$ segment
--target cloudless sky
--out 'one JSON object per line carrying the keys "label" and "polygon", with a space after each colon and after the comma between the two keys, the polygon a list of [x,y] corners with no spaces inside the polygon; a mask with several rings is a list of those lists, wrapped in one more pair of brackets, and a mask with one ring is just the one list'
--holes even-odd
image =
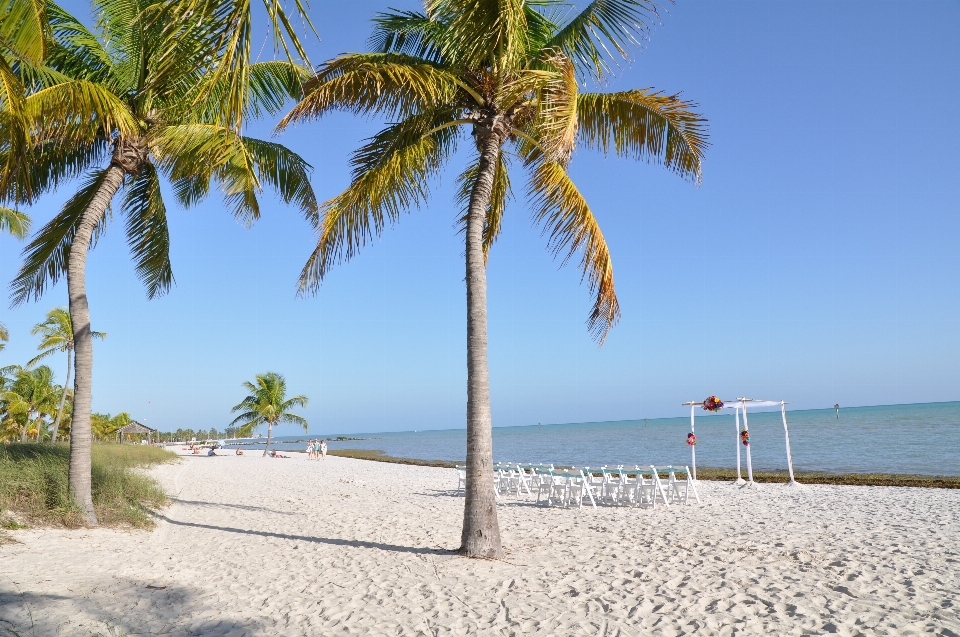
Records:
{"label": "cloudless sky", "polygon": [[[711,139],[700,188],[684,182],[661,167],[579,151],[570,170],[600,222],[612,252],[623,319],[599,349],[585,330],[591,299],[574,261],[564,267],[548,253],[523,201],[523,174],[514,172],[515,195],[488,267],[490,369],[494,426],[681,416],[680,403],[713,394],[789,400],[797,408],[960,400],[960,297],[955,290],[960,261],[955,245],[960,232],[960,122],[955,114],[960,98],[960,4],[953,1],[680,1],[667,7],[644,50],[604,90],[652,87],[696,101],[709,120]],[[225,427],[243,394],[241,382],[267,370],[286,374],[290,391],[310,396],[304,414],[317,434],[464,427],[466,398],[464,265],[453,190],[468,155],[463,151],[435,186],[430,206],[414,211],[352,261],[337,268],[314,298],[295,298],[296,280],[316,240],[301,216],[265,194],[264,216],[251,230],[239,225],[215,198],[189,211],[170,211],[175,288],[164,298],[148,302],[130,261],[119,218],[91,253],[87,273],[93,327],[110,335],[95,345],[94,410],[125,412],[157,429]],[[349,183],[349,154],[379,123],[337,114],[291,130],[279,138],[315,166],[313,184],[321,200],[334,196]],[[365,51],[372,13],[387,7],[417,8],[411,1],[314,2],[313,16],[322,40],[310,49],[314,63],[347,51]],[[0,313],[12,336],[0,364],[22,363],[34,355],[37,340],[28,333],[50,307],[67,304],[63,283],[36,303]],[[23,244],[4,235],[0,240],[0,280],[7,284],[16,274]],[[35,229],[49,220],[72,189],[33,206]],[[253,124],[250,135],[268,137],[275,121]],[[50,361],[62,383],[65,360]],[[67,8],[86,18],[87,6],[76,2]]]}

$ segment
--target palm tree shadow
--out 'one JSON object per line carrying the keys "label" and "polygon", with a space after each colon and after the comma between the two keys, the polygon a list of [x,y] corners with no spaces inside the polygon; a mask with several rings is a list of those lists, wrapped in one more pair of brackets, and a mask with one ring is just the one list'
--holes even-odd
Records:
{"label": "palm tree shadow", "polygon": [[173,503],[190,506],[209,507],[218,507],[238,509],[248,511],[264,512],[279,515],[289,515],[294,516],[298,513],[290,511],[280,511],[262,507],[248,505],[220,503],[216,502],[195,501],[180,499],[172,496],[170,499]]}
{"label": "palm tree shadow", "polygon": [[425,555],[444,555],[456,553],[455,551],[420,547],[412,547],[395,545],[378,542],[294,535],[290,534],[218,526],[199,523],[175,520],[154,511],[153,516],[172,525],[206,529],[224,532],[300,541],[335,546],[343,546],[361,548],[369,548],[395,552]]}
{"label": "palm tree shadow", "polygon": [[[133,634],[152,634],[159,623],[167,629],[173,626],[176,634],[186,634],[189,624],[189,634],[210,635],[259,634],[264,627],[258,619],[221,616],[199,625],[194,624],[194,618],[205,611],[215,610],[198,603],[200,599],[188,588],[170,585],[147,588],[149,582],[111,578],[109,584],[93,586],[90,592],[76,595],[62,595],[21,590],[0,582],[0,637],[38,637],[75,634],[107,636]],[[181,609],[175,617],[160,617],[163,608],[175,607]],[[126,607],[111,611],[104,610],[106,606],[114,604],[117,599],[127,600]]]}

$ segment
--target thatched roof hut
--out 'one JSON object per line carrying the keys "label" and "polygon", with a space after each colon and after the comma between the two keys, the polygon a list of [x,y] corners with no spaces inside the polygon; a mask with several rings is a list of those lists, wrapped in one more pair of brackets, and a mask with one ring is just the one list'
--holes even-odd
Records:
{"label": "thatched roof hut", "polygon": [[124,434],[125,435],[130,434],[136,434],[147,435],[149,439],[156,430],[148,427],[136,421],[131,421],[131,422],[118,430],[117,431],[122,444]]}

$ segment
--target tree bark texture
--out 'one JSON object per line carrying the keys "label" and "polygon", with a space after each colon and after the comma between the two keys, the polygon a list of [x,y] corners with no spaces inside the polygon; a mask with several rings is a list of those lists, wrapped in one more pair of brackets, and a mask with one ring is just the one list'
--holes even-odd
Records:
{"label": "tree bark texture", "polygon": [[270,445],[272,436],[272,423],[268,423],[268,435],[263,456],[263,457],[267,457],[268,455]]}
{"label": "tree bark texture", "polygon": [[68,347],[67,352],[68,359],[67,364],[68,371],[67,369],[66,377],[56,419],[53,428],[51,439],[51,444],[55,444],[57,440],[58,431],[62,418],[72,370],[72,349]]}
{"label": "tree bark texture", "polygon": [[481,148],[478,175],[470,197],[466,228],[467,356],[468,375],[467,398],[467,439],[465,505],[460,554],[468,557],[503,558],[503,553],[497,514],[494,487],[491,408],[487,356],[487,323],[486,274],[482,243],[484,221],[491,198],[495,174],[501,146],[505,138],[498,125],[476,128]]}
{"label": "tree bark texture", "polygon": [[122,183],[125,175],[124,169],[112,164],[107,170],[100,187],[78,224],[69,255],[68,278],[69,309],[74,339],[75,357],[74,394],[73,417],[70,441],[69,488],[70,496],[81,506],[85,523],[91,526],[98,524],[92,501],[91,484],[91,447],[92,443],[91,416],[93,351],[89,309],[85,286],[85,270],[86,260],[93,232]]}
{"label": "tree bark texture", "polygon": [[69,467],[69,494],[81,507],[85,523],[91,526],[98,524],[92,501],[91,482],[91,448],[92,442],[91,419],[93,348],[89,309],[85,287],[85,266],[93,232],[122,184],[126,174],[137,174],[148,159],[149,150],[143,140],[119,138],[115,144],[110,165],[107,169],[100,186],[80,220],[71,245],[67,277],[70,313],[74,342],[74,398]]}

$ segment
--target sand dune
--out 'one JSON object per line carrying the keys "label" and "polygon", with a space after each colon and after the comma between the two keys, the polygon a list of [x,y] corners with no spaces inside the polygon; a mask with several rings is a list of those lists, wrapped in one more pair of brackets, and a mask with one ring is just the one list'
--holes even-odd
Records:
{"label": "sand dune", "polygon": [[603,507],[596,511],[537,507],[529,502],[508,500],[498,509],[507,556],[504,561],[466,560],[451,553],[458,546],[463,500],[453,495],[454,470],[385,464],[332,457],[321,463],[299,456],[288,460],[241,457],[190,457],[153,471],[176,498],[153,532],[29,530],[14,533],[20,543],[0,547],[0,626],[27,635],[149,634],[154,635],[760,635],[960,635],[960,543],[960,491],[857,487],[807,486],[795,491],[775,484],[745,492],[727,484],[700,482],[704,504],[645,510]]}

